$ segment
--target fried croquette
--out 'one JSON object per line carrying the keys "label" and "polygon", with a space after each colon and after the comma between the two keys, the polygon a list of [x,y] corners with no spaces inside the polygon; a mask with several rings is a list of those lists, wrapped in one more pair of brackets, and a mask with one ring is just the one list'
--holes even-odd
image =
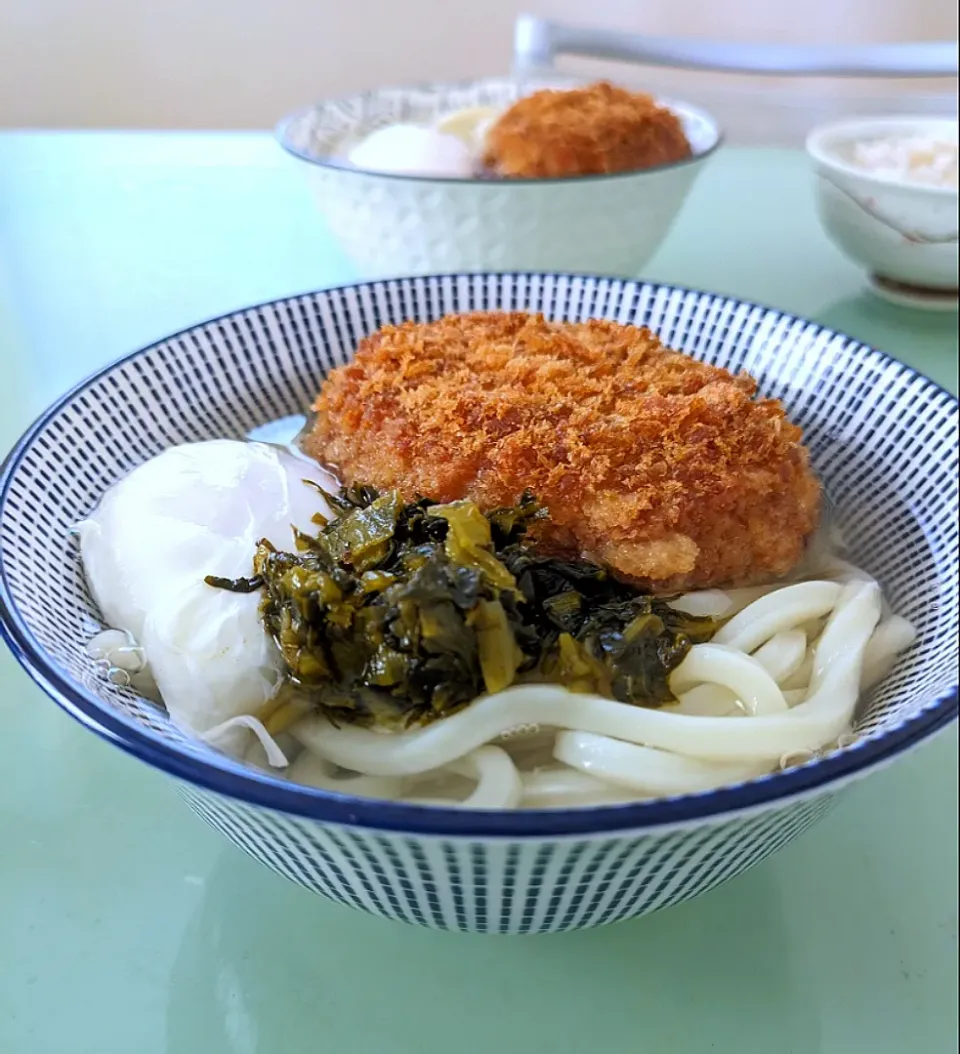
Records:
{"label": "fried croquette", "polygon": [[525,178],[553,178],[605,174],[644,169],[690,157],[691,149],[678,116],[646,94],[631,92],[604,81],[584,87],[567,90],[542,90],[520,99],[502,114],[486,134],[483,164],[500,177]]}
{"label": "fried croquette", "polygon": [[435,322],[387,326],[361,342],[354,361],[330,373],[315,403],[316,420],[303,445],[306,452],[338,473],[342,481],[398,489],[407,499],[419,494],[443,502],[469,497],[484,509],[512,504],[529,488],[549,512],[531,540],[545,552],[599,562],[625,580],[660,592],[766,581],[786,574],[798,560],[819,518],[820,487],[810,468],[800,429],[789,422],[779,401],[755,398],[756,382],[665,348],[650,330],[606,321],[551,323],[542,316],[518,313],[452,315]]}

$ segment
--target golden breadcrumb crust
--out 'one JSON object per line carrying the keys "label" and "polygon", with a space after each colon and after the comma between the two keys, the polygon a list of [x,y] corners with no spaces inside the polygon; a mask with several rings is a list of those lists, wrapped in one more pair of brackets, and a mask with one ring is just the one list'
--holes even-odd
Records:
{"label": "golden breadcrumb crust", "polygon": [[779,401],[754,398],[756,382],[667,349],[650,330],[606,321],[556,323],[520,312],[456,315],[433,322],[388,326],[362,341],[354,361],[330,373],[315,403],[316,422],[304,445],[308,453],[337,472],[343,481],[398,489],[408,498],[419,493],[442,502],[469,497],[485,509],[513,503],[529,488],[547,507],[550,519],[539,526],[535,540],[544,550],[604,562],[623,578],[660,591],[758,582],[786,574],[799,558],[820,514],[820,487],[810,468],[800,429],[789,422]]}
{"label": "golden breadcrumb crust", "polygon": [[501,177],[528,178],[553,178],[616,173],[649,168],[690,157],[691,149],[678,116],[646,94],[631,92],[602,81],[582,88],[538,91],[515,102],[492,126],[485,137],[484,165]]}

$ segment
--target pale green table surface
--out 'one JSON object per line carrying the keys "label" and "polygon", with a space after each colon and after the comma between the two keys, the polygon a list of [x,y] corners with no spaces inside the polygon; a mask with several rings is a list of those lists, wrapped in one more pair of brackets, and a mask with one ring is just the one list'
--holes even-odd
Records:
{"label": "pale green table surface", "polygon": [[[84,732],[34,688],[5,651],[0,656],[0,1054],[702,1054],[947,1054],[957,1048],[957,727],[856,788],[829,818],[775,858],[701,899],[653,917],[599,931],[540,938],[478,938],[424,931],[367,917],[308,894],[263,870],[188,813],[164,778]],[[351,279],[292,169],[265,135],[36,135],[0,135],[0,451],[59,392],[106,360],[187,324],[248,303]],[[957,390],[956,316],[929,316],[885,305],[862,291],[862,276],[827,243],[816,221],[804,158],[797,152],[730,150],[714,159],[647,276],[744,296],[804,314],[880,346]]]}

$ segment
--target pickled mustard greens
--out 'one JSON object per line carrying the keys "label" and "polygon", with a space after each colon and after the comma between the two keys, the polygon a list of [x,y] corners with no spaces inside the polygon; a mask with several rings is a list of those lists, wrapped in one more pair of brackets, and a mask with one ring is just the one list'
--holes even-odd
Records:
{"label": "pickled mustard greens", "polygon": [[332,523],[317,515],[317,533],[295,532],[296,552],[284,552],[263,539],[255,550],[252,576],[233,580],[208,576],[208,585],[239,592],[262,591],[261,620],[279,648],[286,668],[286,683],[269,715],[261,715],[273,731],[307,706],[316,706],[334,721],[397,729],[420,725],[457,711],[482,694],[499,692],[517,681],[547,681],[641,706],[658,706],[674,700],[667,680],[694,644],[709,640],[717,627],[714,620],[687,615],[618,581],[597,565],[542,556],[523,543],[527,527],[545,513],[529,493],[515,506],[483,513],[469,500],[437,505],[424,498],[407,504],[396,494],[358,485],[325,500],[341,514]]}

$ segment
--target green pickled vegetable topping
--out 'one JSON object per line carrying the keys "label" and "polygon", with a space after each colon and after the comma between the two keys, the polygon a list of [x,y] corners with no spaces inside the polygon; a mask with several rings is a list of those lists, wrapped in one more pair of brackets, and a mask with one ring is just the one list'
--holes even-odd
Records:
{"label": "green pickled vegetable topping", "polygon": [[208,585],[240,592],[261,591],[261,616],[287,667],[285,689],[339,721],[395,729],[420,725],[455,712],[477,697],[526,681],[557,682],[577,692],[595,692],[633,705],[658,706],[674,700],[667,680],[693,644],[709,640],[717,628],[713,620],[682,614],[661,600],[615,580],[602,566],[541,555],[523,541],[528,525],[545,514],[531,495],[525,494],[516,506],[483,513],[469,500],[440,505],[421,499],[405,504],[397,494],[360,486],[326,498],[340,518],[328,523],[318,515],[316,535],[295,532],[295,552],[278,551],[264,539],[256,547],[251,577],[234,580],[208,576]]}

